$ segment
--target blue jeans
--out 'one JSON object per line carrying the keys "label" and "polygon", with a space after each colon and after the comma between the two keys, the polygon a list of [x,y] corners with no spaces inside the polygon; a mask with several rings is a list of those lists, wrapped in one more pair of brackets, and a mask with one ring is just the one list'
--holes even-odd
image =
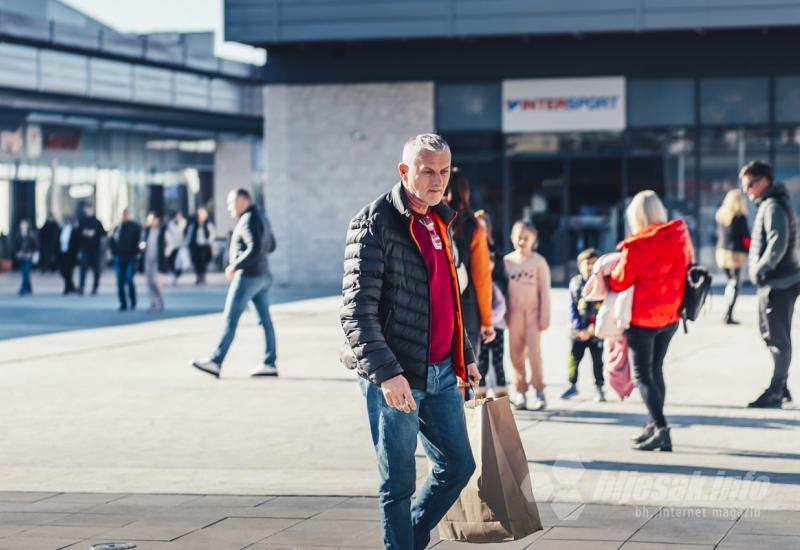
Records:
{"label": "blue jeans", "polygon": [[99,284],[101,269],[101,255],[99,250],[95,251],[81,251],[80,256],[80,283],[79,287],[82,294],[83,293],[85,286],[87,272],[90,268],[93,273],[93,284],[92,291],[96,292],[98,288]]}
{"label": "blue jeans", "polygon": [[115,256],[115,261],[116,273],[118,296],[121,307],[127,308],[126,291],[126,286],[128,291],[130,301],[130,305],[133,310],[136,306],[136,291],[134,281],[134,277],[136,258],[127,256]]}
{"label": "blue jeans", "polygon": [[22,277],[21,285],[19,290],[19,294],[32,294],[32,289],[31,278],[30,278],[32,267],[32,261],[30,258],[22,259],[21,269],[21,273]]}
{"label": "blue jeans", "polygon": [[[358,380],[367,405],[371,433],[377,456],[380,479],[379,495],[385,548],[397,550],[423,550],[430,541],[430,533],[453,505],[476,469],[467,433],[464,410],[464,399],[458,387],[455,374],[448,360],[428,367],[427,390],[411,390],[418,409],[406,413],[388,406],[380,387],[362,378]],[[416,487],[415,452],[420,434],[423,447],[434,468],[420,490],[412,507],[411,499]]]}
{"label": "blue jeans", "polygon": [[272,283],[272,276],[268,274],[263,276],[251,277],[237,275],[232,282],[228,290],[224,311],[225,321],[225,328],[224,333],[211,359],[221,366],[234,338],[240,316],[246,309],[248,302],[253,302],[260,324],[263,328],[266,342],[266,349],[263,364],[274,365],[276,361],[276,342],[274,330],[269,311],[269,289]]}

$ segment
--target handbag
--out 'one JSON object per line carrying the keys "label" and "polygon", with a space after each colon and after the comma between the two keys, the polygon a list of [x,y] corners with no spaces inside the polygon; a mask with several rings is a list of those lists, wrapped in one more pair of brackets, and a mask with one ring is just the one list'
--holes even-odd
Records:
{"label": "handbag", "polygon": [[691,264],[687,272],[683,301],[680,313],[683,323],[684,333],[688,333],[687,321],[694,321],[698,318],[704,304],[710,292],[712,280],[711,275],[707,269],[701,265],[697,264]]}

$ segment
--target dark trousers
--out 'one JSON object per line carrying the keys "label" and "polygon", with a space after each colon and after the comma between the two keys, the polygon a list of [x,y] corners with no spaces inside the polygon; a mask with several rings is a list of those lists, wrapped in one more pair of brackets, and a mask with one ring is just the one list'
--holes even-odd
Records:
{"label": "dark trousers", "polygon": [[196,275],[196,283],[201,283],[205,282],[208,263],[210,262],[212,254],[210,245],[197,245],[192,252],[192,259]]}
{"label": "dark trousers", "polygon": [[665,384],[663,374],[663,363],[671,340],[678,328],[679,323],[674,323],[660,328],[644,328],[631,325],[627,333],[629,360],[632,366],[635,380],[651,419],[657,428],[666,427],[667,423],[663,411],[665,400]]}
{"label": "dark trousers", "polygon": [[774,365],[773,376],[768,390],[780,398],[787,383],[792,354],[791,329],[795,303],[800,293],[800,283],[786,289],[776,289],[768,287],[759,287],[757,292],[759,311],[759,323],[761,335],[773,359]]}
{"label": "dark trousers", "polygon": [[506,382],[504,368],[504,330],[500,329],[496,329],[496,336],[494,340],[488,344],[484,343],[480,346],[478,366],[481,377],[479,385],[482,387],[486,387],[486,378],[490,368],[494,369],[496,387],[501,388],[506,386]]}
{"label": "dark trousers", "polygon": [[21,285],[18,293],[21,295],[32,294],[31,272],[33,263],[31,258],[24,258],[21,263]]}
{"label": "dark trousers", "polygon": [[584,356],[587,348],[590,352],[592,360],[595,383],[597,387],[602,388],[604,384],[603,367],[603,341],[595,337],[593,337],[588,340],[584,341],[578,338],[573,338],[569,358],[568,370],[569,372],[569,382],[574,385],[577,383],[579,366]]}
{"label": "dark trousers", "polygon": [[77,291],[73,280],[73,274],[76,262],[74,257],[64,256],[59,257],[59,268],[60,274],[64,282],[64,288],[63,293],[66,294]]}
{"label": "dark trousers", "polygon": [[100,255],[99,251],[82,251],[80,261],[80,276],[79,287],[81,292],[83,292],[85,288],[85,283],[87,271],[91,268],[93,275],[93,285],[92,290],[94,294],[97,290],[99,285],[100,273]]}
{"label": "dark trousers", "polygon": [[738,297],[740,281],[740,269],[726,269],[724,271],[727,278],[727,282],[724,295],[725,297],[727,309],[726,310],[726,319],[729,320],[733,317],[733,310]]}
{"label": "dark trousers", "polygon": [[129,256],[116,256],[115,261],[118,295],[119,301],[122,308],[127,308],[128,302],[126,298],[126,289],[129,299],[131,308],[135,309],[137,301],[136,298],[136,292],[134,280],[136,258]]}

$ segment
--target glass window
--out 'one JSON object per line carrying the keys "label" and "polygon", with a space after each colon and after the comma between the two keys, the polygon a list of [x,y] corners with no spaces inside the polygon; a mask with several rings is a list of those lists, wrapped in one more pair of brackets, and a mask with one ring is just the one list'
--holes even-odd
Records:
{"label": "glass window", "polygon": [[774,176],[776,180],[786,184],[796,211],[800,213],[800,126],[792,126],[778,129],[775,138],[775,159]]}
{"label": "glass window", "polygon": [[728,128],[708,128],[702,130],[700,136],[701,156],[699,200],[699,220],[700,258],[704,265],[714,266],[714,248],[716,236],[715,213],[728,190],[739,186],[738,171],[746,162],[756,159],[769,159],[770,137],[768,127],[751,128]]}
{"label": "glass window", "polygon": [[800,75],[793,77],[779,77],[775,79],[775,118],[778,123],[795,122],[800,122]]}
{"label": "glass window", "polygon": [[483,84],[441,84],[437,86],[437,127],[440,132],[457,131],[474,131],[478,130],[499,131],[501,127],[501,90],[500,83],[487,83]]}
{"label": "glass window", "polygon": [[650,79],[648,80],[629,80],[627,84],[627,121],[630,128],[644,127],[694,125],[694,82],[690,79]]}
{"label": "glass window", "polygon": [[694,132],[689,129],[639,129],[630,132],[630,148],[628,171],[629,177],[628,192],[629,197],[642,190],[651,189],[657,192],[662,198],[672,217],[683,217],[691,227],[695,225],[693,218],[695,185],[695,147]]}
{"label": "glass window", "polygon": [[714,78],[701,80],[701,122],[705,125],[743,124],[767,123],[769,119],[769,103],[768,78],[763,78]]}

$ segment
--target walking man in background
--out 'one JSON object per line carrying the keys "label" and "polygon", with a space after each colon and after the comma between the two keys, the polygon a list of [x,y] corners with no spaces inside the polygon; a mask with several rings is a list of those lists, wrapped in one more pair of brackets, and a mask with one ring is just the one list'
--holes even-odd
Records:
{"label": "walking man in background", "polygon": [[93,275],[93,280],[92,295],[96,294],[98,289],[100,277],[102,256],[102,240],[106,233],[100,221],[95,217],[94,210],[92,206],[87,205],[84,209],[83,215],[79,221],[79,227],[80,275],[79,294],[83,294],[85,289],[85,283],[87,271],[91,268]]}
{"label": "walking man in background", "polygon": [[[124,311],[128,309],[129,302],[131,311],[135,309],[137,304],[134,277],[142,229],[140,224],[129,219],[129,211],[126,207],[121,214],[121,222],[113,229],[110,241],[111,252],[114,256],[119,304],[119,310]],[[128,295],[126,300],[126,289]]]}
{"label": "walking man in background", "polygon": [[[450,177],[451,155],[448,144],[438,135],[424,133],[406,142],[399,168],[401,180],[390,191],[363,208],[350,222],[346,240],[341,321],[347,341],[341,356],[346,366],[356,369],[366,405],[380,476],[379,496],[385,548],[396,550],[422,550],[429,544],[430,533],[454,503],[476,469],[466,429],[463,398],[460,388],[468,380],[476,385],[481,377],[463,324],[459,288],[452,254],[450,225],[456,214],[442,199]],[[434,468],[411,506],[417,478],[415,456],[418,434]]]}
{"label": "walking man in background", "polygon": [[774,182],[770,165],[760,161],[751,161],[740,170],[740,177],[743,190],[758,207],[753,229],[751,247],[749,253],[749,274],[752,281],[757,287],[760,332],[773,358],[774,367],[772,379],[768,388],[754,401],[747,405],[752,408],[780,408],[783,402],[792,400],[787,386],[788,374],[792,356],[791,329],[795,303],[800,293],[800,256],[797,249],[797,222],[787,189],[782,183]]}
{"label": "walking man in background", "polygon": [[231,282],[227,295],[224,313],[225,319],[225,327],[223,335],[211,358],[207,360],[196,360],[191,363],[193,367],[219,378],[222,364],[236,333],[238,322],[248,303],[252,301],[264,332],[266,349],[262,364],[250,372],[251,376],[277,376],[276,359],[276,342],[274,330],[269,311],[269,290],[272,282],[267,255],[275,250],[275,240],[268,220],[253,202],[250,194],[246,189],[238,188],[228,194],[228,209],[231,215],[238,220],[231,237],[229,256],[229,264],[225,271],[226,278]]}

